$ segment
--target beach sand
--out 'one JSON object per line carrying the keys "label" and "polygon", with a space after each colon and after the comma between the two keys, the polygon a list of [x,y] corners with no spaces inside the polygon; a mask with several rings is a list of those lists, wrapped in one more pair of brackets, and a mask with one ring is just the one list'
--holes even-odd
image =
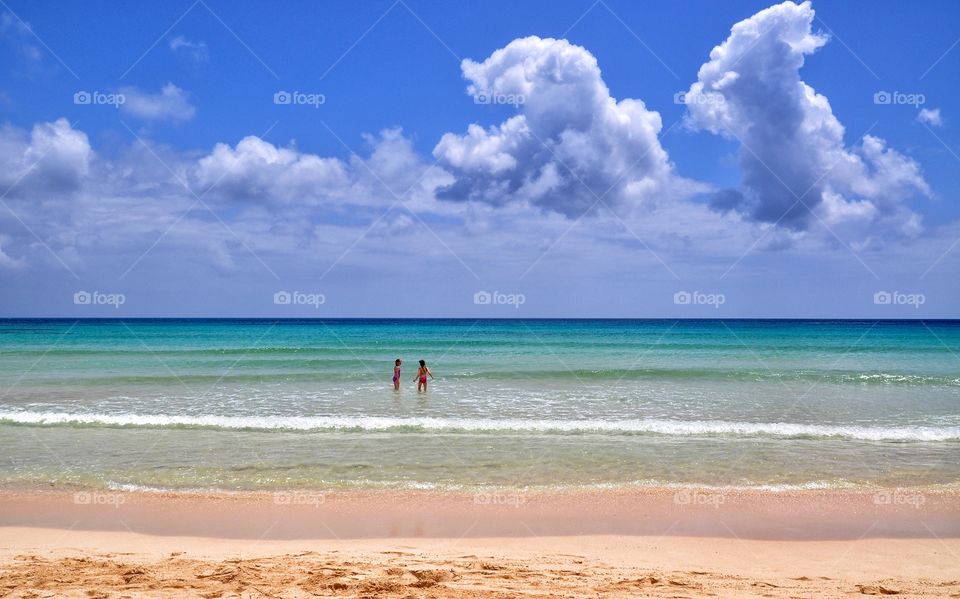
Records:
{"label": "beach sand", "polygon": [[518,597],[790,597],[882,595],[917,597],[960,597],[960,503],[956,492],[742,491],[647,489],[524,494],[412,492],[261,493],[253,495],[10,491],[0,492],[0,597]]}

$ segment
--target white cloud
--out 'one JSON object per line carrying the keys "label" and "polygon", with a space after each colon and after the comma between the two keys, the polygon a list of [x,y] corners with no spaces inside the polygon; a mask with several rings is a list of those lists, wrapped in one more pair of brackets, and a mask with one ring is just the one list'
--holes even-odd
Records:
{"label": "white cloud", "polygon": [[520,114],[487,129],[473,123],[465,134],[445,133],[432,153],[456,180],[438,193],[444,199],[481,201],[497,205],[522,201],[576,218],[586,211],[602,196],[606,203],[635,205],[665,192],[675,183],[668,157],[657,137],[663,127],[659,113],[648,110],[640,99],[612,99],[593,54],[567,41],[533,36],[513,41],[481,62],[464,60],[461,66],[471,96],[515,102]]}
{"label": "white cloud", "polygon": [[209,58],[207,46],[204,41],[192,41],[181,35],[179,35],[170,39],[168,43],[170,50],[177,54],[187,57],[194,63],[199,63],[206,62]]}
{"label": "white cloud", "polygon": [[308,195],[312,196],[343,188],[347,183],[347,174],[343,162],[335,158],[324,158],[314,155],[301,153],[294,147],[278,147],[255,136],[249,136],[243,139],[232,148],[226,144],[217,144],[211,153],[199,160],[195,173],[197,182],[202,189],[215,187],[218,193],[230,194],[238,198],[257,198],[265,200],[291,200]]}
{"label": "white cloud", "polygon": [[152,94],[130,86],[121,88],[119,92],[123,94],[125,101],[119,108],[125,112],[145,120],[156,120],[185,121],[190,120],[195,115],[196,110],[189,100],[188,93],[172,83],[166,83],[158,94]]}
{"label": "white cloud", "polygon": [[943,126],[943,121],[940,110],[939,108],[931,109],[923,108],[918,112],[917,120],[922,123],[937,127]]}
{"label": "white cloud", "polygon": [[432,198],[432,188],[448,179],[440,169],[435,173],[425,173],[427,167],[400,129],[386,129],[377,136],[364,137],[371,154],[366,158],[354,155],[347,161],[300,151],[292,141],[287,147],[276,146],[256,136],[248,136],[232,147],[226,144],[217,144],[209,154],[200,158],[191,173],[191,180],[201,192],[210,189],[211,196],[227,199],[254,200],[263,203],[278,202],[340,210],[352,207],[390,205],[400,195],[404,201],[420,199],[421,208],[425,196]]}
{"label": "white cloud", "polygon": [[66,119],[61,118],[55,121],[36,124],[28,135],[23,131],[7,126],[0,130],[0,184],[9,189],[8,195],[12,197],[41,193],[70,193],[79,188],[82,180],[88,173],[93,154],[86,134],[73,128]]}
{"label": "white cloud", "polygon": [[919,217],[905,205],[913,197],[930,193],[917,162],[887,147],[882,139],[867,134],[853,147],[844,146],[844,128],[833,113],[829,101],[802,80],[799,73],[806,57],[828,42],[828,36],[812,32],[814,13],[809,2],[798,4],[788,1],[763,10],[733,26],[729,37],[711,51],[710,60],[700,68],[697,82],[692,84],[687,94],[702,101],[687,102],[690,125],[739,140],[743,187],[739,190],[727,190],[714,198],[714,206],[722,210],[734,210],[753,220],[775,223],[800,232],[823,223],[832,227],[847,224],[857,229],[856,234],[869,236],[880,228],[911,236],[919,231]]}

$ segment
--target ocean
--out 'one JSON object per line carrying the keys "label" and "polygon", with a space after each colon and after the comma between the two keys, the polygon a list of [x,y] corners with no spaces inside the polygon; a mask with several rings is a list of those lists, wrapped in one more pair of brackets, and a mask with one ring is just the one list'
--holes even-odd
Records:
{"label": "ocean", "polygon": [[[741,487],[771,489],[820,488],[956,487],[960,481],[960,321],[622,320],[27,320],[0,320],[0,485],[9,488],[173,489],[239,491],[289,489],[565,489],[646,486]],[[413,380],[418,359],[425,359],[436,377],[420,395]],[[404,359],[401,390],[395,393],[391,381],[394,358]]]}

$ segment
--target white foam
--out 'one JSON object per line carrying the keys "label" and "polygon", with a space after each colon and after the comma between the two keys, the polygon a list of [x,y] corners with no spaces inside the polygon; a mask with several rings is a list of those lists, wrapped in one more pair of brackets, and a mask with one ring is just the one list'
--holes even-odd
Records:
{"label": "white foam", "polygon": [[337,416],[256,416],[111,414],[17,411],[0,412],[0,422],[39,425],[73,425],[129,427],[204,427],[220,429],[287,430],[293,431],[342,430],[388,431],[404,428],[454,432],[492,432],[652,434],[672,436],[764,436],[790,438],[842,438],[870,441],[960,441],[960,427],[825,425],[776,422],[689,421],[657,419],[611,420],[482,419],[435,418],[427,417],[414,418]]}

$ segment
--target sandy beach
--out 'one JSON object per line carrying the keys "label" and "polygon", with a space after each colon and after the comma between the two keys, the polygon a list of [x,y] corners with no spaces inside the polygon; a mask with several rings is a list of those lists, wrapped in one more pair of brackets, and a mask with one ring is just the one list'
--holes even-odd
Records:
{"label": "sandy beach", "polygon": [[960,504],[956,492],[785,492],[649,489],[514,495],[414,492],[260,493],[255,495],[8,491],[0,495],[0,591],[4,597],[509,597],[517,596],[790,597],[869,595],[960,597]]}

